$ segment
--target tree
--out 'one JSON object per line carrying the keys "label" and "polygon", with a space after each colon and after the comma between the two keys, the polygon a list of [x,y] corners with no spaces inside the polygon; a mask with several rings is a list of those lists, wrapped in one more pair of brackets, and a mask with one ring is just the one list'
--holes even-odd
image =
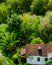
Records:
{"label": "tree", "polygon": [[52,30],[52,23],[51,25],[52,17],[52,12],[49,11],[49,13],[48,11],[44,17],[40,19],[40,23],[39,32],[40,32],[39,37],[46,43],[48,43],[50,39],[51,42],[52,38],[51,40],[52,36],[51,38],[52,34],[51,35],[52,31],[51,28]]}
{"label": "tree", "polygon": [[52,12],[52,0],[49,0],[48,5],[47,3],[48,10],[51,10]]}
{"label": "tree", "polygon": [[7,5],[9,4],[11,8],[11,11],[12,9],[15,13],[19,14],[23,14],[22,13],[30,11],[30,6],[33,0],[8,0],[6,1]]}
{"label": "tree", "polygon": [[15,31],[16,32],[20,31],[20,27],[21,21],[18,15],[16,14],[15,14],[11,16],[12,17],[7,19],[8,24],[7,22],[8,28],[8,30],[11,32]]}
{"label": "tree", "polygon": [[23,14],[23,16],[21,16],[22,21],[21,28],[21,36],[25,43],[30,43],[30,36],[36,36],[36,38],[39,34],[38,30],[39,32],[38,27],[40,23],[40,22],[39,18],[35,15],[31,16],[31,15],[27,13],[28,14]]}
{"label": "tree", "polygon": [[0,25],[2,23],[6,23],[6,18],[7,20],[8,14],[7,8],[5,4],[5,3],[1,3],[0,6]]}
{"label": "tree", "polygon": [[24,11],[25,12],[29,12],[30,10],[30,6],[33,0],[22,0],[22,8]]}
{"label": "tree", "polygon": [[30,7],[32,13],[34,13],[38,15],[44,15],[47,10],[47,8],[48,0],[33,0],[33,1]]}
{"label": "tree", "polygon": [[48,11],[47,13],[46,11],[46,16],[48,20],[48,22],[51,26],[52,24],[52,11]]}
{"label": "tree", "polygon": [[12,13],[22,14],[23,12],[22,5],[22,1],[24,0],[6,0],[6,4],[8,5],[10,13],[11,13],[14,12]]}
{"label": "tree", "polygon": [[7,31],[7,25],[5,24],[1,24],[0,27],[0,50],[2,50],[2,52],[6,55],[10,57],[13,57],[10,55],[14,54],[17,47],[17,45],[15,45],[19,42],[18,38],[16,41],[16,34],[13,32],[11,33]]}
{"label": "tree", "polygon": [[0,3],[3,2],[7,1],[5,0],[0,0]]}

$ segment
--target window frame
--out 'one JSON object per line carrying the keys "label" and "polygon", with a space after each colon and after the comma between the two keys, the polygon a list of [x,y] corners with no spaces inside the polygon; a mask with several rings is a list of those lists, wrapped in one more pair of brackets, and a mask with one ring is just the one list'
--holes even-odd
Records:
{"label": "window frame", "polygon": [[40,62],[40,57],[39,58],[38,56],[37,61]]}
{"label": "window frame", "polygon": [[46,56],[45,61],[48,61],[48,58]]}

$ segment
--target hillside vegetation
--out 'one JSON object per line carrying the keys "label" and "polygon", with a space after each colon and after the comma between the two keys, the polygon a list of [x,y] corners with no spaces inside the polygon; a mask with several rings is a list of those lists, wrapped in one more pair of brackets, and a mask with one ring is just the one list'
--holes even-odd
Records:
{"label": "hillside vegetation", "polygon": [[[4,57],[1,57],[0,60],[0,65],[15,65],[13,64],[20,65],[28,65],[26,64],[25,63],[21,61],[22,56],[20,54],[21,50],[24,48],[25,44],[29,43],[30,44],[52,44],[52,0],[0,0],[0,50]],[[3,59],[8,58],[5,60]]]}

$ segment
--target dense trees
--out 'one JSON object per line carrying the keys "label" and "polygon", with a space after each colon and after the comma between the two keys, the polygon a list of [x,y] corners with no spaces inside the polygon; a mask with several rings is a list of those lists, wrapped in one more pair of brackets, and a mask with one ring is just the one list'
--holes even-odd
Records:
{"label": "dense trees", "polygon": [[0,3],[3,2],[7,1],[5,0],[0,0]]}
{"label": "dense trees", "polygon": [[48,0],[33,0],[31,7],[32,13],[34,13],[38,15],[44,15],[47,10],[47,8]]}
{"label": "dense trees", "polygon": [[[45,44],[47,43],[52,44],[52,0],[0,0],[0,49],[2,52],[2,54],[10,58],[16,65],[18,64],[21,65],[19,64],[23,65],[21,61],[21,57],[20,52],[22,48],[23,50],[24,45],[28,43],[31,44],[37,44],[44,43],[42,44],[46,43]],[[25,63],[24,65],[26,65]]]}

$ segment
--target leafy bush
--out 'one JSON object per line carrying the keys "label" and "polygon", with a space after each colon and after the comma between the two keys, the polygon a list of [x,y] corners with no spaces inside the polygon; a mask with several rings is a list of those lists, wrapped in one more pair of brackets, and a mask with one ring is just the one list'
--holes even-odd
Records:
{"label": "leafy bush", "polygon": [[39,38],[35,38],[31,40],[31,44],[39,44],[44,43],[42,42],[44,41]]}
{"label": "leafy bush", "polygon": [[49,44],[52,44],[52,41],[50,41]]}
{"label": "leafy bush", "polygon": [[5,47],[7,43],[8,45],[9,36],[9,32],[6,31],[7,25],[5,24],[1,24],[0,27],[0,48],[2,51]]}
{"label": "leafy bush", "polygon": [[48,61],[44,64],[47,65],[52,65],[52,61]]}
{"label": "leafy bush", "polygon": [[16,40],[16,36],[14,32],[13,32],[10,34],[7,30],[6,32],[7,28],[7,25],[5,24],[1,24],[0,27],[0,48],[4,54],[10,57],[11,57],[12,54],[14,54],[16,47],[16,43],[20,42],[18,41],[20,40]]}
{"label": "leafy bush", "polygon": [[0,52],[0,65],[14,65],[14,64],[10,59],[3,56],[2,55]]}
{"label": "leafy bush", "polygon": [[14,53],[12,57],[15,64],[22,64],[21,59],[21,54],[20,56],[21,48],[19,49],[18,47],[15,54]]}

